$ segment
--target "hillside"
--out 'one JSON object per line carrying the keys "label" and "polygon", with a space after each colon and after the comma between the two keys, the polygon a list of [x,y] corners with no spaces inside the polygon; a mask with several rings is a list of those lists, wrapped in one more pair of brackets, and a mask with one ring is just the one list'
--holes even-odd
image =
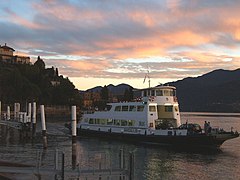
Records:
{"label": "hillside", "polygon": [[80,95],[75,87],[72,82],[69,81],[69,79],[58,75],[58,69],[53,67],[51,68],[45,68],[45,63],[39,56],[38,59],[33,65],[29,64],[20,64],[0,63],[0,100],[5,104],[11,104],[15,102],[25,103],[31,101],[35,101],[47,105],[69,105],[74,104],[81,105]]}
{"label": "hillside", "polygon": [[240,95],[239,91],[240,85],[240,68],[232,71],[219,69],[195,78],[187,78],[174,82],[166,83],[177,88],[177,95],[179,100],[181,111],[193,111],[216,112],[240,112]]}

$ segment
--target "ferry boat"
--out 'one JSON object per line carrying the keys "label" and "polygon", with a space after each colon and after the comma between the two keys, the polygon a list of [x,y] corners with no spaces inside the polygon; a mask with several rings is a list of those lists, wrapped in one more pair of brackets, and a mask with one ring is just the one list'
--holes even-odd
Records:
{"label": "ferry boat", "polygon": [[126,141],[130,141],[154,144],[171,145],[180,147],[197,146],[219,147],[227,140],[235,138],[239,136],[239,132],[227,132],[221,129],[216,128],[212,128],[210,132],[204,132],[198,124],[194,124],[186,123],[181,125],[179,106],[176,95],[176,88],[172,86],[159,86],[157,87],[153,87],[140,90],[141,92],[141,97],[137,101],[129,102],[108,103],[107,108],[103,111],[96,111],[84,114],[77,126],[78,134],[80,136],[92,136],[104,138],[112,138]]}

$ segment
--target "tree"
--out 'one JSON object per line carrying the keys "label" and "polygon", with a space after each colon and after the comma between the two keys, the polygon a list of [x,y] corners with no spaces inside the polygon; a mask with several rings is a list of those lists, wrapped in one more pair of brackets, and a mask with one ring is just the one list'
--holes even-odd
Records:
{"label": "tree", "polygon": [[129,89],[125,89],[124,96],[124,100],[127,101],[132,101],[133,99],[133,88],[130,87]]}
{"label": "tree", "polygon": [[107,102],[109,97],[109,92],[107,86],[105,85],[101,90],[101,97],[103,101]]}

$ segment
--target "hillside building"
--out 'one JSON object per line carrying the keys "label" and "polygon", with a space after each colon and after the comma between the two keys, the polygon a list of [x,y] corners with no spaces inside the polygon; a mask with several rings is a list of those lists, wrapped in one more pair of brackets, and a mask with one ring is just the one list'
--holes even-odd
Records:
{"label": "hillside building", "polygon": [[14,49],[6,45],[6,42],[4,46],[1,46],[0,44],[0,61],[5,63],[14,64],[30,64],[30,57],[24,56],[22,56],[14,55],[14,51],[16,51]]}

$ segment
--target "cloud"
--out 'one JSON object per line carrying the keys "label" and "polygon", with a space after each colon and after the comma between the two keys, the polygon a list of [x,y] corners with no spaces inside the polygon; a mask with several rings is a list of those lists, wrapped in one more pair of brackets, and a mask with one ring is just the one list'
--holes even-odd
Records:
{"label": "cloud", "polygon": [[183,77],[200,75],[216,68],[233,69],[240,66],[239,62],[240,54],[238,51],[240,38],[240,28],[239,11],[240,5],[239,1],[212,0],[214,1],[202,0],[187,1],[179,0],[150,1],[140,0],[138,2],[129,0],[115,1],[110,1],[106,0],[102,1],[96,0],[87,1],[51,0],[37,0],[33,1],[23,1],[23,4],[28,4],[28,15],[16,7],[10,6],[6,4],[0,8],[0,32],[1,40],[11,45],[16,49],[20,49],[28,53],[33,59],[40,54],[49,66],[53,65],[60,68],[66,76],[75,77],[137,78],[142,77],[149,66],[153,78],[171,78],[178,79]]}

